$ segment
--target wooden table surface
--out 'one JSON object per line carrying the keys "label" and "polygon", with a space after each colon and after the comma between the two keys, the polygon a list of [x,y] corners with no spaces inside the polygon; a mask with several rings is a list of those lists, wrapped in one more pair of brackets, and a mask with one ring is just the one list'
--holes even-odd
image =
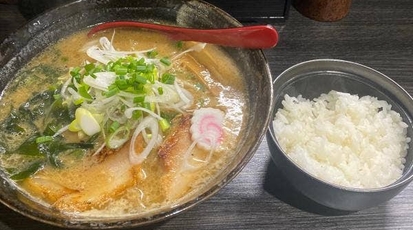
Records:
{"label": "wooden table surface", "polygon": [[[144,229],[298,229],[413,229],[413,183],[395,198],[377,207],[357,212],[349,213],[338,212],[315,204],[301,195],[293,189],[271,162],[266,140],[264,140],[254,157],[236,178],[213,197],[190,210],[162,223],[145,227]],[[280,33],[280,43],[273,49],[265,51],[274,77],[290,66],[303,61],[320,58],[333,58],[354,61],[371,67],[391,77],[413,95],[413,0],[353,0],[349,15],[339,22],[329,23],[316,22],[304,17],[292,8],[288,20],[284,23],[274,24]],[[3,205],[0,205],[0,229],[11,230],[25,229],[38,230],[58,229],[58,228],[34,221],[12,211]],[[25,22],[13,6],[0,4],[0,41],[9,33]]]}

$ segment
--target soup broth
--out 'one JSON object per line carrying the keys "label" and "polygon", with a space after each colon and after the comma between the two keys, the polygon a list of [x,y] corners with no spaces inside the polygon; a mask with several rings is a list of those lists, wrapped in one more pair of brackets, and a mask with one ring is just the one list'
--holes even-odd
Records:
{"label": "soup broth", "polygon": [[[79,215],[110,216],[153,212],[158,209],[174,205],[204,188],[233,158],[242,133],[248,109],[245,84],[241,74],[231,59],[215,45],[173,41],[159,33],[142,30],[117,29],[101,32],[89,38],[83,30],[52,45],[26,65],[6,88],[1,99],[0,112],[2,132],[0,136],[1,167],[20,190],[29,198],[62,212]],[[147,93],[143,96],[130,89],[133,75],[139,80],[142,75],[131,74],[130,66],[145,61],[138,69],[150,69],[160,80],[145,80],[146,86],[139,89]],[[109,52],[132,51],[122,58],[131,62],[116,69],[116,57],[107,63],[93,64],[99,62],[90,54],[92,45]],[[203,122],[212,120],[213,131],[205,134],[197,134],[207,126]],[[99,89],[103,81],[112,77],[116,76],[107,88]],[[100,42],[106,37],[114,49],[105,49]],[[176,96],[181,101],[172,105],[167,101]],[[101,111],[94,106],[113,102]],[[120,95],[116,100],[122,106],[115,105],[113,93]],[[93,84],[97,84],[97,93],[92,95]],[[113,71],[112,75],[99,74],[104,71]],[[79,66],[85,72],[79,77]],[[169,97],[169,90],[175,90]],[[146,153],[152,142],[153,147]],[[88,86],[86,77],[91,82]]]}

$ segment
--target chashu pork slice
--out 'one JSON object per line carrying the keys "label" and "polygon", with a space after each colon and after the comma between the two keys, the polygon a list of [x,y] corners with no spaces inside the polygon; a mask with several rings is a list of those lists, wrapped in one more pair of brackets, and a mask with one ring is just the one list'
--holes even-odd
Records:
{"label": "chashu pork slice", "polygon": [[188,157],[190,158],[199,153],[199,149],[195,148],[186,156],[186,151],[190,148],[192,143],[190,129],[192,115],[185,114],[177,117],[172,121],[171,129],[158,151],[158,155],[161,161],[164,173],[161,179],[163,190],[167,199],[170,201],[177,199],[181,197],[191,190],[193,183],[196,179],[196,171],[187,167]]}
{"label": "chashu pork slice", "polygon": [[39,196],[47,200],[51,203],[58,209],[62,211],[76,212],[80,212],[96,208],[98,209],[104,207],[106,203],[117,198],[127,189],[136,183],[134,169],[129,160],[129,142],[117,151],[112,154],[110,150],[104,149],[102,154],[107,154],[104,159],[97,162],[80,164],[79,166],[63,170],[52,168],[46,168],[24,182],[24,186],[29,186],[36,196]]}

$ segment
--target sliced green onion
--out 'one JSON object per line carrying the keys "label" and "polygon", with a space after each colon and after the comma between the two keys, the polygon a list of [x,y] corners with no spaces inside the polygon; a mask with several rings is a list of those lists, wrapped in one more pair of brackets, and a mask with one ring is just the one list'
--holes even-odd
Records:
{"label": "sliced green onion", "polygon": [[129,85],[126,79],[117,79],[115,82],[116,86],[121,90],[124,90],[128,88],[129,86]]}
{"label": "sliced green onion", "polygon": [[162,131],[164,132],[169,129],[171,125],[170,124],[168,121],[169,120],[164,119],[160,119],[162,120],[159,120],[159,124],[161,128]]}
{"label": "sliced green onion", "polygon": [[88,64],[84,66],[85,70],[89,73],[93,72],[93,71],[95,68],[95,64],[91,63],[89,64]]}
{"label": "sliced green onion", "polygon": [[134,98],[133,101],[135,103],[140,103],[144,102],[145,98],[145,96],[138,96]]}
{"label": "sliced green onion", "polygon": [[178,41],[176,44],[177,48],[182,49],[183,47],[183,41]]}
{"label": "sliced green onion", "polygon": [[161,78],[161,82],[167,84],[174,84],[175,78],[176,77],[172,74],[168,73],[164,73]]}
{"label": "sliced green onion", "polygon": [[136,71],[141,72],[145,72],[147,70],[147,66],[145,65],[137,65],[135,68]]}
{"label": "sliced green onion", "polygon": [[165,58],[161,58],[160,61],[162,63],[167,66],[170,66],[171,64],[171,60],[169,58],[163,57]]}
{"label": "sliced green onion", "polygon": [[54,138],[51,136],[41,136],[37,138],[36,137],[36,142],[37,144],[42,143],[49,142],[53,140]]}
{"label": "sliced green onion", "polygon": [[85,85],[83,85],[79,87],[78,90],[79,95],[80,95],[85,98],[90,99],[92,99],[91,95],[88,93],[87,88]]}
{"label": "sliced green onion", "polygon": [[90,76],[95,79],[98,77],[94,74],[96,73],[91,73]]}
{"label": "sliced green onion", "polygon": [[109,132],[112,133],[116,131],[120,126],[120,123],[116,121],[114,121],[111,125],[109,129]]}
{"label": "sliced green onion", "polygon": [[76,77],[74,76],[79,75],[80,69],[81,71],[80,67],[76,67],[74,68],[70,71],[70,75],[73,77]]}
{"label": "sliced green onion", "polygon": [[146,102],[147,103],[143,103],[143,108],[144,108],[148,110],[153,111],[155,110],[155,106],[154,103],[150,103]]}
{"label": "sliced green onion", "polygon": [[132,117],[132,118],[136,120],[143,116],[143,112],[139,110],[135,110],[134,112],[133,110]]}
{"label": "sliced green onion", "polygon": [[151,58],[155,58],[158,54],[158,52],[154,50],[150,51],[148,51],[147,54],[148,57]]}
{"label": "sliced green onion", "polygon": [[63,97],[59,94],[54,94],[53,97],[55,100],[58,100],[62,98]]}
{"label": "sliced green onion", "polygon": [[128,68],[123,66],[118,66],[120,67],[115,68],[115,73],[118,75],[126,75],[128,72]]}
{"label": "sliced green onion", "polygon": [[162,87],[158,87],[158,91],[159,95],[163,95],[163,91],[164,92]]}
{"label": "sliced green onion", "polygon": [[148,64],[147,67],[147,72],[153,72],[155,68],[154,64]]}
{"label": "sliced green onion", "polygon": [[77,119],[73,120],[69,125],[68,130],[72,132],[78,132],[82,130],[79,124]]}
{"label": "sliced green onion", "polygon": [[134,78],[135,81],[139,83],[144,84],[146,83],[148,79],[140,75],[136,74]]}
{"label": "sliced green onion", "polygon": [[114,65],[114,62],[112,61],[110,61],[106,64],[106,68],[104,68],[108,71],[112,70]]}
{"label": "sliced green onion", "polygon": [[102,72],[103,68],[103,66],[99,65],[95,65],[95,67],[93,71],[93,73],[100,72]]}
{"label": "sliced green onion", "polygon": [[79,98],[77,99],[73,102],[75,105],[79,105],[83,103],[84,101],[84,99],[83,98]]}
{"label": "sliced green onion", "polygon": [[126,126],[123,126],[119,128],[108,137],[106,141],[107,146],[112,149],[115,149],[120,147],[129,140],[130,135],[130,131],[129,130]]}
{"label": "sliced green onion", "polygon": [[93,116],[91,112],[86,109],[80,107],[76,109],[75,114],[75,121],[77,121],[79,125],[83,132],[89,136],[91,136],[99,132],[100,132],[100,125],[97,119]]}
{"label": "sliced green onion", "polygon": [[115,87],[117,88],[114,88],[110,90],[109,91],[104,93],[104,94],[106,97],[110,97],[115,95],[120,92],[119,88]]}

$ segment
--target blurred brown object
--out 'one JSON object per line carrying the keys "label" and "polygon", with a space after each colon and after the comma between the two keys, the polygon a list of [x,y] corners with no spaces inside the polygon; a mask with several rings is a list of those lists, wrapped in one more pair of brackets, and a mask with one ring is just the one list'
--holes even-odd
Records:
{"label": "blurred brown object", "polygon": [[294,0],[293,5],[296,9],[298,11],[303,15],[314,20],[320,21],[324,21],[328,22],[337,21],[345,17],[349,12],[352,0]]}

